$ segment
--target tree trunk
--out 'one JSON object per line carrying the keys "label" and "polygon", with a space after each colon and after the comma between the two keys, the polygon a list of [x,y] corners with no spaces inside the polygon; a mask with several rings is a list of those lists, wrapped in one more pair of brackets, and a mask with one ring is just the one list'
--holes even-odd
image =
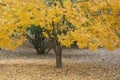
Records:
{"label": "tree trunk", "polygon": [[56,67],[58,68],[62,68],[62,48],[59,43],[60,42],[55,41],[53,45],[55,54],[56,56]]}
{"label": "tree trunk", "polygon": [[59,42],[58,41],[58,37],[57,36],[58,32],[57,29],[57,25],[56,27],[54,21],[52,21],[53,31],[52,29],[54,38],[50,36],[53,43],[53,47],[56,57],[56,67],[58,68],[62,68],[62,47],[61,47]]}
{"label": "tree trunk", "polygon": [[56,67],[58,68],[62,68],[62,54],[61,50],[58,50],[56,54]]}

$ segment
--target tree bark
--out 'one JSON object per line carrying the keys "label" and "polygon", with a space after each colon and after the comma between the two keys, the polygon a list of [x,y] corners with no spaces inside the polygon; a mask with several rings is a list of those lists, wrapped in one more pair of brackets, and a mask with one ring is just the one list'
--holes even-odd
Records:
{"label": "tree bark", "polygon": [[58,41],[55,41],[53,45],[55,54],[56,56],[56,67],[58,68],[62,68],[62,48],[59,43]]}
{"label": "tree bark", "polygon": [[58,32],[56,28],[58,27],[56,26],[55,25],[54,20],[52,23],[53,28],[52,32],[53,31],[54,38],[51,37],[51,39],[53,43],[53,47],[56,57],[56,67],[58,68],[62,68],[62,46],[61,48],[60,44],[58,40],[58,37],[57,36]]}

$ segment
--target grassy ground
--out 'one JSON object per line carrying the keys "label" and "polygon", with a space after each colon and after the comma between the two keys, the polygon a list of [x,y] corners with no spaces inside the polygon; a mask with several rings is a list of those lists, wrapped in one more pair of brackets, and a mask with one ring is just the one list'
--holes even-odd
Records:
{"label": "grassy ground", "polygon": [[22,46],[13,52],[9,51],[3,51],[5,50],[0,51],[0,80],[120,80],[120,51],[119,49],[115,51],[111,52],[108,51],[103,49],[100,49],[93,52],[91,52],[85,49],[86,50],[70,49],[64,49],[63,52],[63,68],[61,69],[56,69],[55,66],[55,56],[52,51],[47,55],[43,56],[42,56],[35,54],[35,50],[32,48],[24,47]]}
{"label": "grassy ground", "polygon": [[30,62],[32,63],[27,62],[19,63],[1,64],[0,67],[0,80],[119,80],[120,78],[120,71],[119,69],[112,66],[105,66],[104,64],[104,66],[100,64],[84,63],[75,63],[71,64],[65,63],[64,64],[62,69],[56,69],[54,66],[54,61],[50,63],[41,63],[40,61],[36,61],[34,62]]}

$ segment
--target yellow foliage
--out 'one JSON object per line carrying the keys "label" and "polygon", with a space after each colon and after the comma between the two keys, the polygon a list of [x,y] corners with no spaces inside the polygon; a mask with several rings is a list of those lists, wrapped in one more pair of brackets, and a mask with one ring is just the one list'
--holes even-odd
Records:
{"label": "yellow foliage", "polygon": [[92,51],[98,48],[99,46],[98,45],[93,43],[89,43],[88,47],[90,48],[88,49]]}
{"label": "yellow foliage", "polygon": [[32,24],[37,25],[38,25],[44,29],[45,29],[45,32],[43,32],[43,35],[48,38],[48,37],[56,39],[60,42],[61,46],[64,46],[69,47],[75,42],[76,42],[79,48],[84,48],[88,47],[91,50],[97,49],[100,46],[105,47],[108,49],[112,50],[117,47],[120,46],[120,17],[119,13],[120,7],[120,0],[91,0],[84,2],[76,3],[72,3],[71,0],[63,0],[63,6],[56,0],[54,0],[54,3],[50,5],[46,5],[48,4],[43,1],[45,0],[2,0],[1,2],[7,5],[4,6],[0,4],[0,47],[6,49],[10,49],[12,50],[21,45],[25,39],[25,31],[27,27]]}
{"label": "yellow foliage", "polygon": [[43,35],[47,38],[48,38],[48,34],[45,32],[43,32]]}
{"label": "yellow foliage", "polygon": [[62,34],[63,35],[58,35],[58,41],[60,42],[61,46],[64,46],[68,48],[72,45],[74,41],[71,37],[70,34],[66,35]]}

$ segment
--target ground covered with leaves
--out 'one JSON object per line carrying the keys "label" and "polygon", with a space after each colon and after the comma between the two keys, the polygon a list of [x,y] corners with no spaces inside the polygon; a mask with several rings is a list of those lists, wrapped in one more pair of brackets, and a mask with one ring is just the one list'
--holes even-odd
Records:
{"label": "ground covered with leaves", "polygon": [[95,51],[92,51],[92,52],[86,49],[82,50],[78,49],[74,48],[76,49],[70,48],[72,49],[63,49],[63,68],[61,69],[56,69],[55,66],[55,56],[52,50],[48,55],[37,55],[35,51],[32,47],[28,47],[29,45],[27,44],[28,46],[23,46],[19,48],[12,52],[13,51],[9,51],[1,50],[0,53],[0,80],[120,80],[120,49],[118,49],[114,51],[111,52],[104,49],[99,49]]}

